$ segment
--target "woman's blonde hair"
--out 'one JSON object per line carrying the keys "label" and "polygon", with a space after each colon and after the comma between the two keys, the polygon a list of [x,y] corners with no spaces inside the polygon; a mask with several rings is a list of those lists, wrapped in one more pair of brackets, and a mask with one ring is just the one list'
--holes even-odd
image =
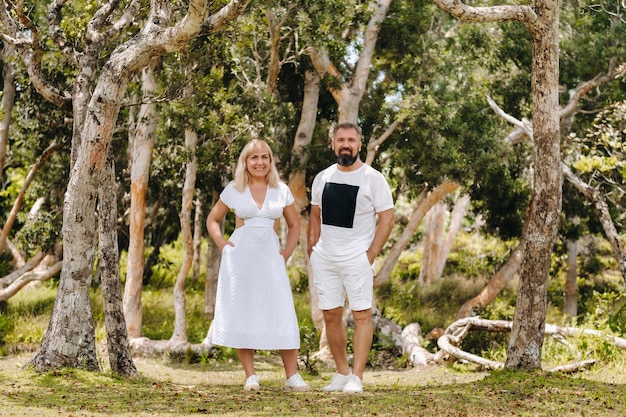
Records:
{"label": "woman's blonde hair", "polygon": [[278,189],[280,181],[280,177],[276,168],[273,153],[270,147],[265,141],[258,139],[254,139],[247,143],[244,147],[239,156],[235,172],[234,179],[235,188],[240,191],[244,190],[246,186],[250,183],[251,179],[250,173],[248,172],[246,162],[248,157],[252,154],[258,152],[267,151],[270,158],[270,169],[265,177],[269,187]]}

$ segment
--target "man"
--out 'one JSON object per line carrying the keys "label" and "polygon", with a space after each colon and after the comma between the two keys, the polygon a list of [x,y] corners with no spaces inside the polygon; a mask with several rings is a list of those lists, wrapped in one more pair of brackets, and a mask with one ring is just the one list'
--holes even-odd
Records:
{"label": "man", "polygon": [[[351,123],[341,123],[334,129],[331,146],[337,158],[337,162],[319,173],[315,178],[312,187],[311,210],[308,234],[308,248],[315,286],[319,297],[319,307],[323,312],[328,343],[336,365],[336,373],[328,386],[324,387],[322,391],[342,391],[348,393],[363,392],[362,378],[373,337],[372,313],[374,261],[389,237],[394,222],[393,199],[389,185],[381,173],[361,161],[359,155],[361,148],[361,128]],[[355,326],[353,345],[353,368],[349,367],[347,351],[347,336],[343,321],[343,314],[346,296],[354,318]]]}

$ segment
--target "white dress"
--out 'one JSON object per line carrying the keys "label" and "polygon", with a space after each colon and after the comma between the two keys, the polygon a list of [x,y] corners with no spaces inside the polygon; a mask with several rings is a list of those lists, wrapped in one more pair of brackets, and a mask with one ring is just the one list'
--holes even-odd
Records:
{"label": "white dress", "polygon": [[280,253],[279,240],[274,230],[274,220],[282,216],[283,208],[293,203],[294,199],[288,187],[282,182],[279,188],[268,188],[263,206],[259,209],[252,196],[248,187],[242,192],[237,191],[231,183],[223,191],[220,198],[230,209],[234,209],[236,215],[244,220],[244,225],[233,232],[229,239],[235,246],[226,245],[223,249],[218,281],[214,320],[211,327],[211,339],[213,344],[234,348],[245,348],[265,350],[298,349],[300,345],[299,329],[289,280],[286,270],[284,259]]}

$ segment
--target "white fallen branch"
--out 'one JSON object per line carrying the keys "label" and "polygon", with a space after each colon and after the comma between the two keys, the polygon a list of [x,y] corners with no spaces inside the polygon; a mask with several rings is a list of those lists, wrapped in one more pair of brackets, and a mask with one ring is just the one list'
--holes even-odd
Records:
{"label": "white fallen branch", "polygon": [[596,363],[596,360],[590,359],[592,360],[577,361],[573,363],[559,366],[553,368],[548,371],[549,372],[571,373],[579,371],[581,369],[587,369],[592,365]]}
{"label": "white fallen branch", "polygon": [[[456,321],[449,326],[437,341],[439,348],[443,351],[457,359],[475,363],[490,369],[499,369],[504,367],[504,363],[485,359],[479,356],[466,352],[459,348],[466,335],[471,331],[510,332],[512,327],[512,322],[500,320],[487,320],[476,317],[468,317]],[[605,339],[621,349],[626,349],[626,339],[597,330],[572,327],[563,327],[550,324],[545,324],[544,336],[551,336],[567,346],[572,347],[564,338],[568,336],[581,336],[585,335]],[[554,372],[573,372],[579,369],[591,366],[596,360],[585,360],[555,367],[549,371]]]}

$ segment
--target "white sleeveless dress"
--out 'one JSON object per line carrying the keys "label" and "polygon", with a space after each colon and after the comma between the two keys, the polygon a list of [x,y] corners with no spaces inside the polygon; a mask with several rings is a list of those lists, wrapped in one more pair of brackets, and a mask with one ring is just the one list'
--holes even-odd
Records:
{"label": "white sleeveless dress", "polygon": [[283,208],[293,203],[294,199],[286,184],[281,183],[279,188],[268,188],[263,206],[259,209],[247,187],[243,192],[237,191],[231,183],[223,191],[220,198],[230,209],[234,209],[236,215],[244,220],[244,225],[233,232],[229,239],[235,246],[226,245],[223,249],[218,281],[214,320],[211,327],[211,340],[213,344],[234,348],[247,348],[265,350],[298,349],[300,345],[299,329],[290,284],[283,257],[280,253],[279,240],[274,230],[274,220],[282,216]]}

